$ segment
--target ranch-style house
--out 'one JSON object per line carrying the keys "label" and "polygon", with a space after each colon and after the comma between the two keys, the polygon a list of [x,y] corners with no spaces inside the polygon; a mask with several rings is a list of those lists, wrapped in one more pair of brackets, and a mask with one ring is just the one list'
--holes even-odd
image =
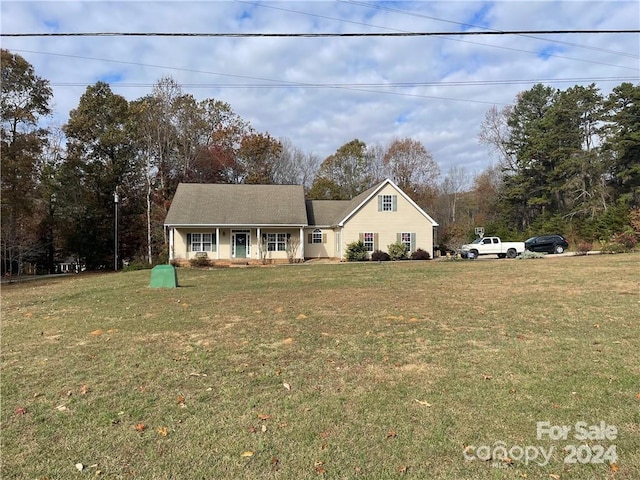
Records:
{"label": "ranch-style house", "polygon": [[201,184],[180,183],[165,220],[165,227],[168,231],[170,260],[178,264],[187,264],[192,258],[205,257],[214,263],[218,261],[250,263],[299,261],[318,258],[344,259],[347,245],[353,241],[362,240],[370,253],[376,250],[387,251],[387,246],[398,241],[406,244],[410,253],[419,248],[433,254],[434,231],[438,224],[391,180],[387,179],[350,200],[305,200],[303,186],[291,185]]}

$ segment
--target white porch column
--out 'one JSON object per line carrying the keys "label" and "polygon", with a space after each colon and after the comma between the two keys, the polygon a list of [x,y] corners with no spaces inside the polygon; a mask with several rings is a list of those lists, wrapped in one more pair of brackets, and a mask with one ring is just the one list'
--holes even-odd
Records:
{"label": "white porch column", "polygon": [[169,231],[169,260],[173,260],[174,258],[174,228],[170,228]]}
{"label": "white porch column", "polygon": [[257,249],[256,247],[257,253],[257,257],[255,257],[259,259],[262,258],[262,245],[261,232],[261,228],[258,227],[256,230],[257,234],[257,240],[256,238],[257,245]]}
{"label": "white porch column", "polygon": [[220,244],[219,240],[220,234],[220,228],[218,227],[216,227],[216,259],[220,259]]}
{"label": "white porch column", "polygon": [[300,227],[299,236],[300,234],[300,258],[301,258],[303,262],[305,257],[304,252],[305,239],[304,236],[304,231],[303,227]]}

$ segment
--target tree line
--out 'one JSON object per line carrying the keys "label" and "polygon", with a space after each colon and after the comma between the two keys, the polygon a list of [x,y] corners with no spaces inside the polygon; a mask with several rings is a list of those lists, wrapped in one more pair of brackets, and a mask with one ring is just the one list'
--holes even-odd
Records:
{"label": "tree line", "polygon": [[219,183],[302,184],[311,199],[349,199],[385,178],[390,178],[441,224],[440,240],[453,246],[473,232],[473,226],[484,225],[486,231],[520,236],[535,229],[572,230],[578,235],[595,238],[631,229],[634,208],[640,205],[640,141],[639,86],[623,83],[604,99],[595,86],[575,87],[562,92],[538,84],[520,95],[513,106],[488,111],[481,128],[480,140],[501,154],[497,164],[478,174],[454,166],[443,174],[425,146],[412,138],[397,139],[386,145],[369,145],[355,138],[324,159],[297,148],[291,140],[257,131],[228,104],[216,99],[197,100],[169,76],[159,79],[148,95],[129,102],[102,81],[88,87],[62,127],[41,128],[42,120],[51,114],[52,91],[47,80],[39,77],[26,59],[3,49],[1,63],[1,184],[2,226],[1,237],[2,273],[19,273],[27,264],[42,272],[54,271],[55,263],[72,257],[90,269],[113,268],[115,256],[115,193],[119,201],[119,258],[147,264],[167,261],[167,240],[163,222],[179,182]]}

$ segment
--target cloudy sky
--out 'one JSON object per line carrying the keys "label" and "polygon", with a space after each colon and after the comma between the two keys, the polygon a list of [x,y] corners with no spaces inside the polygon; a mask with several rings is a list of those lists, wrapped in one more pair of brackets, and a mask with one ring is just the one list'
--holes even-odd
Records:
{"label": "cloudy sky", "polygon": [[[394,139],[410,137],[421,142],[431,152],[443,172],[455,165],[478,173],[493,161],[490,152],[477,141],[480,125],[488,108],[513,103],[516,94],[540,82],[562,89],[595,82],[605,94],[624,81],[640,82],[640,34],[621,34],[592,34],[362,37],[196,37],[120,36],[94,37],[2,37],[2,47],[20,55],[33,65],[38,75],[50,81],[54,94],[54,123],[64,124],[87,86],[101,80],[110,83],[112,90],[130,100],[149,94],[160,77],[171,76],[197,99],[212,98],[224,100],[258,131],[289,140],[304,151],[324,158],[355,137],[369,144],[386,145]],[[9,1],[1,1],[2,33],[80,33],[89,32],[279,34],[445,32],[539,30],[636,30],[640,29],[640,2],[611,0],[517,1],[259,1]]]}

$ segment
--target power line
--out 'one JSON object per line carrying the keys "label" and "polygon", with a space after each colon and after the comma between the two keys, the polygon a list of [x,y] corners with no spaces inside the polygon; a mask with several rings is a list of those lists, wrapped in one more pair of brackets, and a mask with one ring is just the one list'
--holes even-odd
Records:
{"label": "power line", "polygon": [[[386,6],[351,0],[345,0],[348,4],[370,8],[420,18],[424,18],[440,22],[448,23],[470,28],[476,28],[488,31],[497,32],[502,32],[502,30],[487,27],[434,17],[416,12],[398,9]],[[639,56],[628,52],[623,52],[597,47],[590,46],[554,39],[542,38],[522,33],[521,37],[528,38],[564,45],[607,53],[634,58],[639,58]]]}
{"label": "power line", "polygon": [[[18,49],[17,52],[22,52],[97,61],[138,66],[212,75],[262,81],[270,84],[258,84],[255,88],[319,88],[321,84],[278,80],[266,78],[206,71],[152,64],[143,64],[138,62],[124,61],[72,55]],[[390,95],[441,100],[458,101],[473,103],[493,105],[508,105],[501,102],[457,98],[397,92],[392,92],[381,90],[370,90],[371,87],[379,88],[385,85],[367,84],[347,84],[329,83],[321,86],[323,88]],[[414,86],[438,86],[438,82],[423,82],[424,85],[417,84]],[[618,77],[618,80],[611,76],[608,81],[621,81],[628,79],[624,77]],[[492,85],[490,80],[485,82],[478,85]],[[87,84],[72,85],[70,81],[68,86],[87,86]],[[533,80],[532,83],[540,83],[546,80]],[[448,82],[462,85],[466,82]],[[593,77],[584,81],[594,82]],[[147,84],[140,87],[152,86],[152,84]],[[211,88],[217,88],[217,85],[212,85]],[[119,82],[113,86],[120,86]],[[405,85],[412,86],[412,82]],[[629,79],[635,81],[636,77]],[[193,87],[197,89],[206,87]],[[530,83],[523,80],[522,83]],[[567,81],[578,81],[577,79]]]}
{"label": "power line", "polygon": [[508,35],[540,35],[563,34],[625,34],[640,33],[640,29],[621,30],[617,29],[609,30],[590,30],[536,30],[488,31],[412,32],[357,32],[335,33],[326,32],[322,33],[239,33],[223,32],[219,33],[203,32],[188,33],[184,32],[91,32],[17,33],[0,33],[0,37],[211,37],[240,38],[323,38],[346,37],[414,37],[437,36],[485,36]]}
{"label": "power line", "polygon": [[[469,81],[400,82],[382,83],[315,83],[293,84],[288,83],[276,84],[254,83],[180,83],[180,87],[193,89],[206,88],[294,88],[357,88],[361,87],[390,88],[406,88],[431,86],[444,87],[475,86],[510,85],[528,85],[538,83],[579,83],[588,82],[592,83],[619,82],[633,82],[640,79],[636,77],[591,77],[589,78],[572,78],[536,79]],[[156,83],[140,82],[119,82],[114,85],[120,88],[135,88],[152,87]],[[64,82],[50,81],[49,85],[57,87],[85,87],[93,84],[85,82]]]}

